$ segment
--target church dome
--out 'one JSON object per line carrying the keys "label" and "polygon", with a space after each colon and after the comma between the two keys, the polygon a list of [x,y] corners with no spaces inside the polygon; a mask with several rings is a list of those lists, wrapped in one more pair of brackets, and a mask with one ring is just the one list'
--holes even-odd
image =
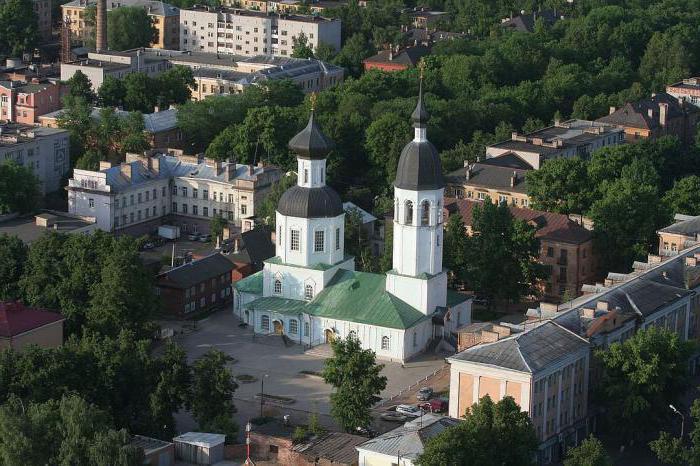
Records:
{"label": "church dome", "polygon": [[440,158],[436,148],[427,140],[419,141],[413,140],[406,145],[402,151],[398,164],[396,178],[394,184],[395,187],[408,190],[426,190],[439,189],[444,187],[444,182]]}
{"label": "church dome", "polygon": [[329,218],[336,217],[344,213],[342,202],[338,194],[331,188],[327,186],[312,188],[307,188],[296,185],[291,187],[283,193],[278,204],[277,210],[280,214],[291,217],[304,218]]}
{"label": "church dome", "polygon": [[332,140],[325,136],[316,123],[314,117],[313,109],[312,111],[307,126],[289,141],[288,147],[297,154],[300,159],[320,160],[325,159],[327,155],[335,146]]}

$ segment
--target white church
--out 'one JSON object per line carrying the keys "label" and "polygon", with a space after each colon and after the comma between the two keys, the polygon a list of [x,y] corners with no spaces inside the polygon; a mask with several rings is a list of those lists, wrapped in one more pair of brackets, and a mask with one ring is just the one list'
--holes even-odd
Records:
{"label": "white church", "polygon": [[354,258],[344,253],[344,210],[339,195],[326,184],[326,156],[335,146],[321,131],[314,119],[313,108],[307,126],[290,141],[289,146],[298,156],[298,182],[281,196],[276,213],[276,256],[266,261],[263,270],[235,283],[234,313],[260,334],[283,334],[293,341],[311,346],[354,335],[364,347],[375,351],[378,358],[405,361],[424,351],[433,340],[449,337],[457,327],[471,322],[471,297],[447,289],[447,274],[442,264],[443,250],[443,209],[444,183],[439,155],[427,138],[427,113],[423,105],[421,85],[417,106],[411,116],[416,136],[402,150],[394,184],[393,267],[386,275],[355,271]]}

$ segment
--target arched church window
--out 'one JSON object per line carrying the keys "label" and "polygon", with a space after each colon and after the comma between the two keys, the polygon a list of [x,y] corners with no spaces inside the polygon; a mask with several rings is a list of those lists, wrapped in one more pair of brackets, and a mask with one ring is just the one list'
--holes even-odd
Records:
{"label": "arched church window", "polygon": [[262,330],[264,330],[269,331],[270,327],[270,319],[268,315],[262,315],[261,318],[261,326]]}
{"label": "arched church window", "polygon": [[313,299],[314,289],[313,291],[313,286],[309,284],[305,285],[304,297],[306,300],[310,300]]}
{"label": "arched church window", "polygon": [[413,224],[413,205],[412,201],[408,200],[405,204],[405,208],[404,223],[408,225]]}
{"label": "arched church window", "polygon": [[274,280],[273,290],[275,294],[281,294],[282,292],[282,284],[281,280],[277,279]]}
{"label": "arched church window", "polygon": [[421,225],[426,227],[429,223],[430,215],[430,205],[429,201],[426,200],[422,202],[421,207]]}
{"label": "arched church window", "polygon": [[381,349],[384,350],[389,350],[390,348],[390,340],[388,336],[383,336],[381,342]]}

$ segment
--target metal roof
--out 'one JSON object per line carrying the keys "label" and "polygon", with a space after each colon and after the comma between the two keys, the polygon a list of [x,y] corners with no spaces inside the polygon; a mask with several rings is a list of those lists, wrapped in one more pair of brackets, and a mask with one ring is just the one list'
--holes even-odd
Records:
{"label": "metal roof", "polygon": [[280,198],[276,211],[285,216],[300,218],[331,218],[344,214],[342,202],[338,194],[331,187],[327,186],[315,188],[308,188],[295,185],[286,190]]}
{"label": "metal roof", "polygon": [[200,259],[187,263],[163,273],[158,276],[159,280],[157,284],[171,286],[178,288],[188,288],[210,279],[218,277],[223,274],[230,274],[234,267],[231,261],[227,260],[221,253],[215,253]]}
{"label": "metal roof", "polygon": [[225,441],[226,436],[222,434],[195,432],[189,432],[173,438],[174,442],[186,443],[189,444],[207,448],[211,448],[223,444]]}
{"label": "metal roof", "polygon": [[316,122],[313,109],[310,114],[307,126],[294,136],[288,143],[288,147],[297,154],[297,158],[316,160],[320,160],[325,159],[329,152],[335,148],[335,143],[323,133]]}

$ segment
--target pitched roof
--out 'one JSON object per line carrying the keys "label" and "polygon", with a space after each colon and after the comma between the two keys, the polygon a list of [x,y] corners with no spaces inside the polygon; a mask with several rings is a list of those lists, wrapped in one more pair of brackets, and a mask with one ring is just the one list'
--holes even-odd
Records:
{"label": "pitched roof", "polygon": [[426,414],[421,417],[410,421],[399,427],[367,441],[358,446],[358,450],[365,450],[395,457],[400,453],[401,457],[411,459],[415,459],[424,452],[425,443],[448,428],[453,426],[460,422],[458,419],[430,414]]}
{"label": "pitched roof", "polygon": [[250,293],[252,294],[261,295],[263,291],[263,272],[259,271],[234,283],[234,288],[238,291],[244,293]]}
{"label": "pitched roof", "polygon": [[0,337],[9,338],[43,326],[49,324],[62,321],[64,318],[61,314],[43,309],[26,307],[20,302],[0,302]]}
{"label": "pitched roof", "polygon": [[[569,219],[567,215],[509,206],[509,209],[514,218],[530,223],[534,224],[536,231],[535,235],[537,238],[570,243],[579,244],[592,240],[592,232],[575,222]],[[451,212],[459,212],[464,222],[465,226],[471,226],[473,210],[476,205],[482,204],[482,201],[476,200],[445,198],[445,208]]]}
{"label": "pitched roof", "polygon": [[398,52],[393,52],[389,50],[383,50],[375,55],[364,60],[367,63],[374,63],[399,64],[412,67],[417,65],[417,64],[423,56],[430,54],[430,48],[420,45],[417,46],[409,47],[403,49]]}
{"label": "pitched roof", "polygon": [[[297,314],[301,312],[316,316],[367,324],[386,328],[409,329],[428,317],[405,302],[387,292],[385,288],[386,275],[340,269],[321,292],[313,300],[309,301],[281,298],[272,296],[259,298],[245,305],[249,309],[266,309],[280,313]],[[234,286],[241,292],[241,280]],[[251,279],[242,286],[252,285]],[[262,276],[260,281],[262,289]]]}
{"label": "pitched roof", "polygon": [[238,252],[231,252],[228,257],[231,261],[235,262],[258,265],[262,264],[264,260],[271,258],[275,255],[275,245],[271,239],[271,234],[270,230],[264,227],[259,227],[248,231],[240,233],[240,243]]}
{"label": "pitched roof", "polygon": [[[498,161],[499,157],[495,157],[473,164],[469,167],[462,167],[450,173],[446,176],[447,181],[453,183],[457,184],[504,190],[510,192],[514,192],[527,193],[526,173],[533,168],[514,168],[511,166],[504,166],[502,161]],[[514,186],[511,186],[511,178],[515,172],[516,180]],[[469,180],[465,177],[469,169],[470,171]],[[515,159],[509,157],[508,159],[513,164]]]}
{"label": "pitched roof", "polygon": [[494,366],[532,374],[539,372],[550,364],[567,357],[571,354],[589,346],[587,341],[575,333],[552,321],[547,321],[540,325],[510,337],[491,343],[474,346],[450,358],[451,361],[464,361]]}
{"label": "pitched roof", "polygon": [[534,12],[530,14],[516,16],[501,22],[499,26],[503,27],[512,28],[518,31],[525,32],[534,32],[534,28],[536,21],[536,19],[541,18],[546,22],[544,23],[551,25],[559,19],[557,15],[551,10],[545,10],[538,12]]}
{"label": "pitched roof", "polygon": [[365,437],[339,432],[330,432],[326,434],[294,446],[293,450],[300,453],[310,461],[318,462],[321,458],[335,464],[357,464],[358,453],[355,447],[367,440]]}
{"label": "pitched roof", "polygon": [[158,285],[169,286],[179,288],[187,288],[209,279],[217,277],[223,274],[230,273],[234,268],[233,264],[220,253],[215,253],[200,259],[187,263],[163,273],[158,276]]}
{"label": "pitched roof", "polygon": [[635,102],[626,104],[612,113],[597,119],[596,121],[623,126],[652,130],[661,126],[660,119],[660,104],[668,104],[667,118],[670,119],[679,117],[686,113],[700,111],[698,108],[692,105],[686,105],[679,103],[678,99],[665,92],[652,95],[652,97]]}
{"label": "pitched roof", "polygon": [[686,220],[682,220],[675,223],[667,227],[661,229],[660,232],[676,234],[695,237],[700,231],[700,215]]}

